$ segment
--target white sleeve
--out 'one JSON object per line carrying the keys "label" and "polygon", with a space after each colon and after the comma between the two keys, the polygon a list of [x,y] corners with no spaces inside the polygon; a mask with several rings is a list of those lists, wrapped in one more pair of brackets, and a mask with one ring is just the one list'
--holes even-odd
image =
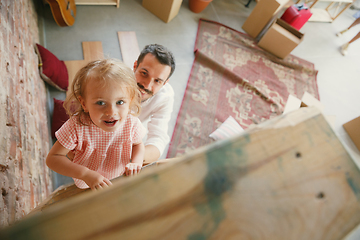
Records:
{"label": "white sleeve", "polygon": [[157,102],[156,106],[153,110],[150,120],[147,125],[148,132],[147,134],[147,138],[144,143],[146,147],[146,145],[153,145],[158,148],[160,152],[160,156],[162,155],[166,146],[170,142],[170,138],[168,134],[168,126],[171,116],[173,109],[174,95],[172,90],[169,95],[168,93],[165,98],[161,98],[161,103]]}

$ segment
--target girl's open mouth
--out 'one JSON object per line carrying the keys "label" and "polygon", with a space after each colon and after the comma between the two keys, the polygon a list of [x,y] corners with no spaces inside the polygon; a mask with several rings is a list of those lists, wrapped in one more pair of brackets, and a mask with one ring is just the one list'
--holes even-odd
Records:
{"label": "girl's open mouth", "polygon": [[110,127],[115,125],[116,124],[118,120],[115,120],[111,121],[104,121],[105,125],[110,126]]}

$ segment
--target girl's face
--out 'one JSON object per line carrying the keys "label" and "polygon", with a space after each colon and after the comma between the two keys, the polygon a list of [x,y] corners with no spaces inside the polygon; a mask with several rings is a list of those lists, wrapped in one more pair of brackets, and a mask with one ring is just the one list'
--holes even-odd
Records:
{"label": "girl's face", "polygon": [[85,112],[88,112],[93,123],[100,128],[105,131],[109,132],[113,132],[117,130],[124,122],[129,112],[131,100],[129,96],[129,91],[123,87],[119,84],[112,82],[108,83],[106,86],[102,86],[97,83],[96,79],[91,79],[87,84],[85,91],[85,96],[79,98],[81,104]]}

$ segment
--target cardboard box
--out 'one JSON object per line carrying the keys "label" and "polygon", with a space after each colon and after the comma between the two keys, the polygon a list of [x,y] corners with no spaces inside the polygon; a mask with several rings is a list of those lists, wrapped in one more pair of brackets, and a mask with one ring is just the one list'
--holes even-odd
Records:
{"label": "cardboard box", "polygon": [[246,20],[242,27],[242,29],[252,37],[256,38],[260,33],[274,18],[282,9],[293,4],[292,0],[262,0],[258,2],[249,16]]}
{"label": "cardboard box", "polygon": [[145,8],[162,20],[166,23],[170,22],[178,13],[180,9],[183,0],[143,0],[142,5]]}
{"label": "cardboard box", "polygon": [[258,43],[258,47],[259,46],[271,53],[280,58],[285,58],[303,39],[303,34],[281,19],[277,19],[270,27],[262,37]]}
{"label": "cardboard box", "polygon": [[344,124],[343,123],[343,127],[351,139],[354,143],[358,150],[360,151],[360,116],[356,118]]}

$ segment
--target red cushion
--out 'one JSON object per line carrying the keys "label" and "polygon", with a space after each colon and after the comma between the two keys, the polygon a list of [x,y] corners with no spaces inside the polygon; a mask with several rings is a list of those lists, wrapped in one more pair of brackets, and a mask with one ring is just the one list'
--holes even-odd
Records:
{"label": "red cushion", "polygon": [[39,68],[42,79],[52,86],[58,89],[63,91],[67,91],[68,85],[68,72],[64,61],[60,61],[57,57],[48,50],[42,46],[37,43],[35,49],[39,59]]}
{"label": "red cushion", "polygon": [[54,102],[54,109],[52,119],[51,134],[54,139],[55,137],[55,133],[69,118],[69,117],[66,112],[66,111],[63,106],[64,101],[53,98]]}

